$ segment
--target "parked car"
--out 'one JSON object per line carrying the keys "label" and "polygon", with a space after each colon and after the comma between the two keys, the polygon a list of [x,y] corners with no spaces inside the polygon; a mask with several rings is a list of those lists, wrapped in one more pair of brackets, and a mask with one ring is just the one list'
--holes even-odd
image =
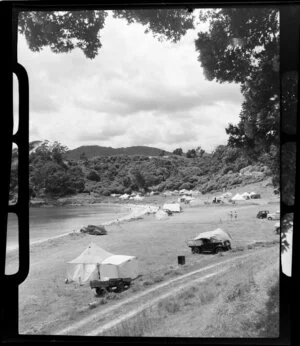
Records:
{"label": "parked car", "polygon": [[257,193],[252,195],[251,194],[251,199],[260,199],[261,197],[261,195]]}
{"label": "parked car", "polygon": [[269,211],[267,210],[262,210],[264,211],[259,211],[256,217],[260,219],[262,219],[267,218],[267,216],[269,213]]}
{"label": "parked car", "polygon": [[270,213],[267,215],[267,219],[270,220],[280,220],[280,211],[276,211],[275,213]]}
{"label": "parked car", "polygon": [[212,253],[216,254],[223,251],[227,251],[231,249],[230,237],[227,233],[220,229],[216,229],[218,230],[207,232],[201,233],[195,238],[187,242],[188,246],[190,247],[193,254],[207,253]]}

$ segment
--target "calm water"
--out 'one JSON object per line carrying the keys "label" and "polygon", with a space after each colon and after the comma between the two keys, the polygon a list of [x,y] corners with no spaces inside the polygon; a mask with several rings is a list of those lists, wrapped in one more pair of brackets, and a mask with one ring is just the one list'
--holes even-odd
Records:
{"label": "calm water", "polygon": [[[64,234],[80,228],[89,224],[99,225],[100,224],[127,215],[130,211],[122,206],[94,205],[88,206],[60,207],[30,208],[30,243],[44,240]],[[7,250],[15,249],[18,245],[18,225],[17,218],[11,214],[8,219]]]}

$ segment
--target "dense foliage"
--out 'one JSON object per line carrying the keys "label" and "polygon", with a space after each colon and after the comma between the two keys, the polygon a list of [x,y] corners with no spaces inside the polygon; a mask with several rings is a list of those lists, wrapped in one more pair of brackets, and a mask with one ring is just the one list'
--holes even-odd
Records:
{"label": "dense foliage", "polygon": [[[44,142],[30,152],[30,191],[31,197],[39,197],[50,196],[55,197],[70,195],[80,192],[92,192],[107,196],[114,193],[121,194],[136,191],[158,191],[186,189],[197,189],[204,193],[215,191],[220,191],[236,186],[263,180],[269,173],[267,167],[260,162],[247,158],[240,149],[222,145],[218,146],[214,152],[208,153],[201,149],[192,149],[181,155],[174,154],[163,156],[127,155],[100,156],[89,159],[83,158],[77,161],[65,159],[66,147],[56,142],[52,145],[48,142]],[[10,191],[15,192],[17,187],[16,175],[17,165],[14,164]],[[191,150],[195,155],[190,156]]]}
{"label": "dense foliage", "polygon": [[[83,11],[49,11],[45,12],[41,11],[20,12],[19,17],[19,32],[25,36],[30,49],[37,52],[42,50],[45,46],[49,46],[52,51],[56,53],[63,53],[68,52],[76,48],[80,48],[88,59],[94,59],[102,45],[100,39],[101,35],[101,31],[104,27],[108,12],[101,10],[85,10]],[[187,30],[193,28],[193,23],[192,14],[186,10],[180,9],[169,9],[161,10],[149,9],[129,10],[112,10],[113,16],[117,18],[122,18],[126,20],[128,24],[136,22],[146,26],[145,32],[150,32],[156,37],[176,42],[187,32]]]}
{"label": "dense foliage", "polygon": [[31,196],[45,194],[59,196],[70,194],[72,194],[83,191],[84,187],[84,176],[81,168],[78,164],[69,165],[64,159],[64,155],[67,149],[66,147],[57,142],[51,145],[46,141],[36,148],[38,149],[32,151],[29,156],[30,169],[30,175],[29,184]]}
{"label": "dense foliage", "polygon": [[[63,154],[67,150],[57,143],[56,147],[44,146],[30,155],[30,185],[32,193],[40,194],[41,189],[45,193],[62,195],[84,191],[95,191],[102,194],[121,193],[139,189],[146,190],[150,189],[162,191],[166,189],[199,188],[203,193],[243,183],[245,180],[260,179],[261,175],[240,176],[239,170],[250,165],[257,165],[256,171],[271,172],[274,184],[279,184],[279,23],[278,12],[275,8],[229,8],[201,11],[200,20],[209,22],[209,31],[200,32],[195,44],[204,73],[208,80],[239,83],[244,99],[240,115],[240,121],[237,125],[229,124],[226,131],[229,136],[228,146],[220,146],[211,154],[206,153],[201,148],[191,149],[184,155],[181,148],[176,148],[172,154],[152,157],[135,155],[129,156],[121,155],[89,158],[83,153],[80,161],[63,160]],[[19,32],[24,34],[31,50],[39,51],[46,46],[57,53],[70,51],[76,47],[80,48],[88,58],[94,58],[101,47],[100,37],[107,15],[107,11],[95,11],[37,12],[33,11],[19,13]],[[183,9],[145,10],[112,10],[113,17],[125,19],[128,24],[135,22],[142,24],[146,30],[159,38],[176,42],[190,29],[194,27],[193,13]]]}
{"label": "dense foliage", "polygon": [[229,144],[234,147],[243,148],[251,158],[261,156],[272,171],[275,185],[279,183],[279,151],[280,115],[279,101],[280,97],[279,68],[279,17],[278,10],[274,8],[226,8],[201,12],[200,20],[209,22],[209,32],[200,32],[196,41],[196,49],[199,53],[199,60],[203,68],[207,80],[215,80],[221,83],[228,82],[240,83],[241,91],[244,96],[244,100],[240,114],[240,121],[237,125],[229,124],[226,131],[229,136]]}

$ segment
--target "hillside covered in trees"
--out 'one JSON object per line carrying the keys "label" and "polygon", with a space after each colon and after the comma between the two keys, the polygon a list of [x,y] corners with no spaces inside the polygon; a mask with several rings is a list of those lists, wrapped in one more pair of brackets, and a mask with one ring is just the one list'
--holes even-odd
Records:
{"label": "hillside covered in trees", "polygon": [[103,156],[126,155],[136,155],[157,156],[162,155],[167,152],[163,150],[151,147],[145,146],[133,146],[125,148],[116,148],[93,145],[94,146],[81,146],[77,148],[72,150],[68,150],[66,153],[66,159],[71,160],[76,160],[88,158],[92,158],[96,156]]}
{"label": "hillside covered in trees", "polygon": [[[185,154],[180,148],[174,150],[172,154],[156,156],[136,155],[124,155],[102,156],[72,160],[66,158],[67,148],[59,143],[50,144],[46,141],[31,149],[29,156],[30,162],[30,171],[29,184],[31,197],[57,197],[68,196],[84,192],[88,193],[92,192],[100,195],[107,196],[114,193],[120,194],[135,191],[155,191],[162,192],[166,190],[196,189],[204,193],[219,191],[233,187],[263,180],[272,174],[263,158],[255,160],[246,156],[241,149],[222,145],[218,146],[212,153],[207,153],[201,148],[188,150]],[[17,174],[16,153],[14,153],[15,161],[12,166],[11,197],[17,193]]]}

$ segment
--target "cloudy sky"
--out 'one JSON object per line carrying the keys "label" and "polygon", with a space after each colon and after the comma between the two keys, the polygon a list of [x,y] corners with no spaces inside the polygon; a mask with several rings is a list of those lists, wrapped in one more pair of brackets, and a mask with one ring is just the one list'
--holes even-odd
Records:
{"label": "cloudy sky", "polygon": [[200,146],[209,152],[218,145],[228,143],[225,128],[229,122],[237,123],[243,99],[238,84],[222,84],[206,81],[196,53],[194,41],[197,37],[197,30],[190,30],[178,43],[160,42],[149,33],[144,33],[145,28],[139,24],[126,24],[125,20],[107,16],[104,29],[100,31],[102,46],[97,57],[93,60],[87,59],[81,50],[76,49],[68,53],[54,54],[47,47],[38,53],[30,51],[23,36],[19,34],[18,45],[18,60],[27,69],[30,83],[30,140],[43,140],[58,141],[72,149],[82,145],[95,145],[117,147],[140,145],[152,146],[171,151],[180,147],[185,151]]}

